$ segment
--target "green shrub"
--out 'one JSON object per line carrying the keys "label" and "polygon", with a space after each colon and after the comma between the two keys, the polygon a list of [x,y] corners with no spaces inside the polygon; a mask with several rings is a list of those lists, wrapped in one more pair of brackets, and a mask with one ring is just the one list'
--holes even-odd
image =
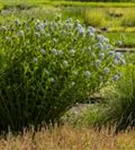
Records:
{"label": "green shrub", "polygon": [[109,43],[108,39],[101,35],[97,35],[94,28],[90,27],[86,28],[77,21],[73,22],[71,18],[65,21],[62,21],[58,18],[51,22],[44,20],[38,20],[32,19],[21,22],[18,20],[13,21],[5,25],[4,24],[0,26],[0,65],[1,63],[0,72],[0,129],[5,131],[9,125],[12,130],[19,130],[29,125],[37,125],[44,121],[47,124],[56,122],[67,110],[79,100],[84,100],[92,93],[99,89],[110,80],[111,80],[114,75],[119,77],[118,74],[117,66],[121,65],[124,61],[120,54],[112,51],[112,47]]}
{"label": "green shrub", "polygon": [[[123,73],[123,77],[109,90],[108,89],[106,90],[105,91],[106,100],[104,104],[100,106],[98,110],[95,115],[95,116],[99,116],[95,119],[93,119],[91,114],[93,114],[91,110],[90,110],[84,115],[87,116],[87,124],[91,124],[97,127],[99,127],[109,125],[109,126],[114,125],[116,128],[116,132],[127,129],[129,127],[134,127],[135,125],[135,66],[130,64],[125,67],[122,72]],[[92,122],[90,119],[88,118],[92,118]]]}

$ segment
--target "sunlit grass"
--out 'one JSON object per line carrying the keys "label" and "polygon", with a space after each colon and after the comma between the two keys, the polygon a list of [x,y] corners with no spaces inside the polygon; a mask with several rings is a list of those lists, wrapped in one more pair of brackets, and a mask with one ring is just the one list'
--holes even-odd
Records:
{"label": "sunlit grass", "polygon": [[124,32],[120,30],[121,31],[112,32],[108,32],[104,33],[105,36],[109,38],[112,44],[114,45],[118,42],[116,41],[122,41],[123,45],[123,47],[135,47],[135,39],[134,41],[135,37],[135,31],[131,32],[127,31],[124,31]]}
{"label": "sunlit grass", "polygon": [[[104,27],[108,29],[106,30],[113,31],[118,31],[122,30],[127,31],[132,30],[131,28],[135,27],[134,26],[135,19],[134,18],[135,11],[134,6],[135,8],[135,3],[104,3],[98,2],[100,3],[88,2],[83,2],[61,1],[53,1],[43,0],[39,1],[33,0],[21,1],[19,0],[15,1],[15,0],[11,1],[7,0],[8,1],[0,0],[0,8],[2,12],[1,14],[5,20],[6,16],[7,15],[3,15],[3,9],[9,12],[7,14],[8,16],[23,17],[28,16],[30,17],[33,13],[34,15],[32,16],[43,18],[43,16],[46,17],[50,16],[53,14],[59,13],[62,14],[63,19],[68,19],[66,18],[71,17],[77,19],[78,19],[87,24],[101,28]],[[47,14],[48,10],[49,6],[50,7],[49,14]],[[19,10],[17,9],[22,8],[23,6],[24,10]],[[27,9],[29,7],[32,9]],[[35,8],[39,8],[40,9],[35,9]]]}
{"label": "sunlit grass", "polygon": [[135,5],[135,3],[127,2],[122,3],[116,2],[110,3],[112,2],[103,3],[105,2],[81,2],[77,1],[79,2],[73,1],[75,2],[71,1],[57,0],[49,1],[51,0],[11,0],[13,1],[9,0],[0,0],[1,5],[2,4],[6,4],[10,5],[13,4],[17,4],[15,5],[22,3],[26,4],[30,4],[41,5],[39,4],[46,5],[61,6],[85,6],[100,7],[134,7]]}
{"label": "sunlit grass", "polygon": [[[110,3],[112,2],[103,3],[105,2],[97,2],[99,3],[95,2],[78,2],[80,1],[76,2],[78,1],[74,2],[76,1],[71,1],[57,0],[51,1],[47,0],[43,0],[39,1],[40,0],[36,1],[38,0],[27,0],[27,2],[32,3],[30,2],[37,4],[35,3],[41,4],[45,4],[57,6],[63,6],[61,5],[66,6],[85,6],[100,7],[113,7],[111,6],[116,7],[131,7],[135,6],[135,4],[130,2],[126,2],[122,3],[116,2]],[[24,0],[21,2],[26,1]]]}
{"label": "sunlit grass", "polygon": [[65,125],[61,127],[56,127],[55,129],[49,130],[42,128],[42,130],[38,132],[34,133],[34,130],[28,131],[24,131],[23,135],[19,135],[15,136],[11,133],[7,134],[4,140],[1,135],[0,144],[0,149],[3,150],[7,149],[16,150],[28,150],[32,149],[43,150],[96,150],[111,150],[109,149],[118,150],[122,150],[124,149],[131,150],[135,149],[135,144],[134,146],[135,140],[135,131],[131,131],[123,133],[119,133],[118,135],[114,135],[113,128],[111,129],[103,128],[101,132],[95,131],[94,129],[90,128],[74,128],[71,126]]}

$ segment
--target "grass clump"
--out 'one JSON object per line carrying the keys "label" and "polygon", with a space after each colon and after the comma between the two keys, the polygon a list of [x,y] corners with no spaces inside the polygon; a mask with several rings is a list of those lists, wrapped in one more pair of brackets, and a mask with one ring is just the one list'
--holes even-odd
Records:
{"label": "grass clump", "polygon": [[98,11],[94,10],[94,12],[92,8],[92,10],[87,9],[86,8],[84,12],[84,16],[83,19],[84,17],[84,22],[89,25],[96,27],[102,27],[106,26],[105,13],[102,11],[99,12],[99,9]]}
{"label": "grass clump", "polygon": [[117,130],[121,130],[125,129],[129,127],[134,127],[135,125],[135,66],[133,65],[128,65],[123,71],[123,76],[121,80],[119,80],[115,86],[115,89],[117,92],[111,96],[110,95],[109,101],[108,108],[105,114],[106,114],[105,116],[106,122],[110,121],[111,122],[115,124],[116,124],[116,128]]}
{"label": "grass clump", "polygon": [[97,106],[90,108],[83,112],[81,117],[78,117],[78,121],[82,122],[87,125],[89,125],[100,128],[103,126],[115,126],[116,130],[115,132],[122,131],[120,130],[125,130],[129,128],[134,128],[135,124],[135,66],[130,64],[129,64],[124,68],[122,70],[122,77],[117,83],[110,87],[106,89],[104,89],[104,94],[105,99],[102,103]]}
{"label": "grass clump", "polygon": [[122,19],[121,24],[123,26],[134,27],[135,25],[135,20],[134,15],[135,17],[135,12],[128,9],[127,10],[127,11],[124,15]]}

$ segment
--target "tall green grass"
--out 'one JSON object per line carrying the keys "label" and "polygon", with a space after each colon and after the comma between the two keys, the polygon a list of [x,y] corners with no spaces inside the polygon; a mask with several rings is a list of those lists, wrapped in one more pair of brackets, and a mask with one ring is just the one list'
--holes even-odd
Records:
{"label": "tall green grass", "polygon": [[[81,124],[90,125],[100,128],[103,126],[115,126],[116,128],[116,132],[130,128],[135,127],[135,67],[133,64],[128,64],[124,69],[123,67],[122,71],[123,76],[117,83],[112,86],[105,89],[103,94],[105,99],[102,103],[96,106],[89,109],[88,109],[82,113],[81,117],[78,117],[77,122]],[[132,60],[133,58],[135,56],[132,56]]]}

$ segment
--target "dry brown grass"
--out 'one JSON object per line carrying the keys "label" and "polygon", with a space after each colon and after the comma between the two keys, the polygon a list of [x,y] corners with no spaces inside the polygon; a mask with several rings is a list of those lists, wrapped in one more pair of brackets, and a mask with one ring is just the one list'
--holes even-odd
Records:
{"label": "dry brown grass", "polygon": [[74,128],[70,126],[66,125],[64,125],[64,126],[50,130],[47,130],[43,129],[40,131],[35,133],[35,135],[33,139],[33,134],[34,132],[32,130],[28,132],[25,131],[21,137],[21,135],[15,136],[10,133],[6,136],[6,139],[5,139],[1,137],[0,142],[0,150],[135,150],[135,131],[132,131],[123,133],[119,133],[117,136],[113,134],[113,130],[111,130],[110,134],[108,129],[102,129],[101,132],[95,131],[94,129],[82,128]]}

